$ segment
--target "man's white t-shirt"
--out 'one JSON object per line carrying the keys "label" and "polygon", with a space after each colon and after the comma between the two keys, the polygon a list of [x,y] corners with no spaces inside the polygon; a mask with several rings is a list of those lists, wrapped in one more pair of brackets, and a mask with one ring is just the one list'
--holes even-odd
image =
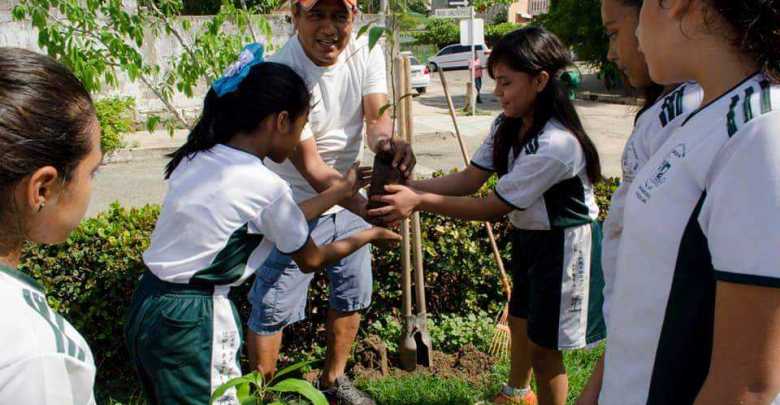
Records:
{"label": "man's white t-shirt", "polygon": [[31,278],[15,270],[0,265],[0,305],[3,309],[0,324],[0,404],[61,405],[82,405],[95,403],[93,392],[96,369],[92,353],[85,340],[70,323],[50,308],[40,285]]}
{"label": "man's white t-shirt", "polygon": [[[312,95],[312,107],[307,125],[301,137],[302,141],[313,137],[320,155],[325,163],[344,175],[361,156],[363,148],[363,134],[364,124],[363,97],[372,94],[388,94],[384,53],[380,45],[369,51],[368,39],[364,36],[360,38],[352,38],[335,65],[327,67],[316,66],[305,53],[297,35],[290,39],[282,49],[268,58],[268,61],[287,65],[303,77]],[[302,202],[318,194],[288,159],[282,165],[266,161],[266,165],[291,185],[295,202]],[[335,207],[327,213],[338,211],[342,208]]]}

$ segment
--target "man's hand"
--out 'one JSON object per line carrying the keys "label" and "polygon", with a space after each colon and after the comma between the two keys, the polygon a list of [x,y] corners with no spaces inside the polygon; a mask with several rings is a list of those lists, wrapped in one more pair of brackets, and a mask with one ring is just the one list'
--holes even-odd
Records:
{"label": "man's hand", "polygon": [[382,151],[387,152],[394,151],[393,167],[399,169],[405,178],[409,178],[412,174],[416,163],[416,158],[414,155],[411,145],[399,138],[385,138],[378,141],[376,147],[377,152]]}

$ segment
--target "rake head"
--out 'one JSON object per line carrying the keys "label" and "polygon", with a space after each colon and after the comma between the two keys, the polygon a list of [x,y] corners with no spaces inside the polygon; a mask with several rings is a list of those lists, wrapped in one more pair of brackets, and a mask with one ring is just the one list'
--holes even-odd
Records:
{"label": "rake head", "polygon": [[494,333],[491,342],[488,353],[493,356],[495,356],[503,359],[507,357],[509,352],[511,341],[511,334],[508,323],[508,306],[507,304],[498,318]]}

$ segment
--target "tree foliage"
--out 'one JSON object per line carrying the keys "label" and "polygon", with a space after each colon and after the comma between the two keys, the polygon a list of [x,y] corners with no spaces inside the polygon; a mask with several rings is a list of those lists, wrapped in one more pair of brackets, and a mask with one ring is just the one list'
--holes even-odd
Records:
{"label": "tree foliage", "polygon": [[557,35],[573,49],[579,59],[601,69],[607,66],[608,40],[602,25],[600,10],[600,0],[552,0],[549,13],[536,18],[534,23],[543,26]]}
{"label": "tree foliage", "polygon": [[[190,126],[173,105],[171,101],[176,92],[192,97],[197,86],[211,83],[233,61],[244,44],[257,40],[256,30],[270,39],[271,27],[264,18],[251,14],[245,6],[237,7],[231,0],[224,0],[218,14],[207,20],[199,27],[193,27],[191,19],[179,17],[183,10],[183,0],[139,0],[134,8],[125,7],[122,0],[21,0],[12,13],[15,20],[29,20],[38,31],[38,44],[53,57],[69,67],[90,91],[99,91],[107,87],[115,87],[119,84],[120,74],[124,74],[133,82],[139,81],[156,95],[180,124]],[[150,60],[143,53],[144,46],[162,36],[170,36],[183,51],[181,55],[159,60]],[[150,123],[160,122],[159,117],[151,117]]]}

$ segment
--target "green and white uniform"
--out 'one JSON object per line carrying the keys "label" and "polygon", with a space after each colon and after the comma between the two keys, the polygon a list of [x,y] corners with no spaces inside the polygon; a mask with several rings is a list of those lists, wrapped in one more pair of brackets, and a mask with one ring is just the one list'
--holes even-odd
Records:
{"label": "green and white uniform", "polygon": [[622,182],[612,196],[609,208],[609,214],[603,225],[602,264],[605,282],[603,315],[608,322],[609,305],[617,270],[617,257],[622,233],[624,208],[628,191],[639,171],[656,151],[664,144],[675,128],[679,127],[688,115],[701,105],[703,94],[702,88],[694,82],[689,82],[679,86],[638,115],[633,132],[627,141],[622,157]]}
{"label": "green and white uniform", "polygon": [[[509,151],[508,172],[500,177],[495,190],[496,195],[515,209],[508,216],[514,228],[512,269],[514,286],[510,307],[510,315],[528,319],[528,337],[538,345],[557,350],[582,348],[603,339],[605,331],[601,309],[603,302],[603,279],[600,266],[600,228],[596,221],[599,211],[587,173],[585,155],[576,137],[557,121],[553,119],[515,156],[514,151]],[[490,134],[473,157],[471,164],[483,170],[495,171],[493,160],[494,137],[503,117],[499,116],[493,124]]]}
{"label": "green and white uniform", "polygon": [[780,288],[780,102],[780,86],[772,85],[764,74],[755,74],[722,96],[688,116],[638,173],[627,195],[623,231],[618,257],[618,269],[609,316],[609,341],[606,352],[604,382],[598,403],[606,405],[672,405],[693,403],[709,371],[712,349],[716,281]]}
{"label": "green and white uniform", "polygon": [[61,405],[82,405],[95,403],[93,392],[96,369],[91,351],[83,337],[68,322],[49,307],[41,286],[29,276],[0,264],[0,306],[3,314],[0,318],[0,343],[2,347],[0,354],[0,404]]}
{"label": "green and white uniform", "polygon": [[[294,201],[289,185],[266,167],[257,156],[223,145],[217,145],[191,159],[184,159],[170,177],[169,189],[148,250],[144,254],[144,261],[149,270],[142,278],[134,299],[126,332],[130,351],[150,401],[159,404],[205,404],[216,387],[241,374],[238,361],[242,339],[242,328],[236,311],[228,296],[231,287],[241,284],[262,264],[276,245],[282,252],[293,253],[304,247],[309,238],[309,229],[303,214]],[[218,403],[237,403],[232,392],[222,398]]]}

